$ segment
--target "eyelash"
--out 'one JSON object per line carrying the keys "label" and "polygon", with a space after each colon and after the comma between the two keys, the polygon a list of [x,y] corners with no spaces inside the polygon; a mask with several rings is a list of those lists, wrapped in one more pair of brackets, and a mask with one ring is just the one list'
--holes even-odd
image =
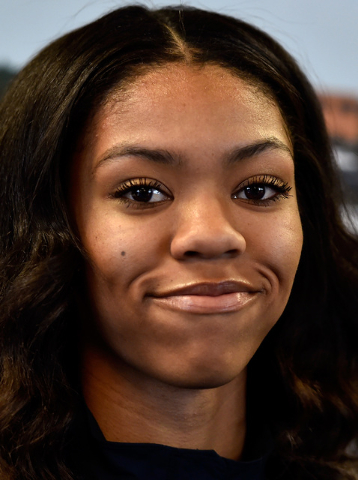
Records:
{"label": "eyelash", "polygon": [[248,179],[241,185],[240,185],[238,190],[236,190],[233,196],[237,195],[245,190],[245,188],[254,186],[267,188],[268,187],[275,191],[277,193],[275,195],[267,199],[240,199],[249,203],[260,206],[268,206],[275,202],[280,200],[289,198],[291,196],[289,193],[293,188],[287,183],[276,177],[264,174],[266,175],[261,175],[252,177]]}
{"label": "eyelash", "polygon": [[130,179],[121,184],[114,193],[112,197],[117,199],[128,207],[135,208],[150,208],[158,205],[164,202],[166,200],[155,202],[145,202],[135,201],[123,196],[137,188],[145,187],[149,190],[156,190],[169,198],[172,198],[167,190],[161,183],[156,180],[151,179],[142,177],[144,178]]}
{"label": "eyelash", "polygon": [[[289,193],[292,188],[289,184],[276,177],[264,174],[264,175],[254,176],[246,180],[232,195],[232,199],[239,199],[251,204],[261,206],[268,206],[277,201],[282,199],[286,199],[290,197]],[[156,190],[169,199],[173,198],[166,188],[159,181],[143,177],[143,178],[130,179],[121,184],[111,196],[123,203],[128,207],[133,208],[138,208],[142,209],[155,207],[165,202],[166,200],[153,202],[137,201],[126,198],[125,195],[137,188],[145,187],[148,190]],[[256,199],[242,198],[237,196],[247,188],[253,186],[266,188],[269,187],[277,193],[268,199]]]}

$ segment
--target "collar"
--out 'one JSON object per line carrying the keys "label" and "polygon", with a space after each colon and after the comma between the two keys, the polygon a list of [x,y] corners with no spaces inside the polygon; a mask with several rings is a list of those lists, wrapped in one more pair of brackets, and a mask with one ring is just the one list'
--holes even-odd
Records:
{"label": "collar", "polygon": [[214,450],[197,450],[177,448],[158,444],[109,442],[105,438],[99,426],[91,413],[87,408],[87,417],[95,454],[94,467],[98,478],[102,480],[116,480],[120,479],[143,480],[181,480],[185,478],[192,478],[198,480],[265,480],[265,465],[273,447],[272,438],[267,428],[260,426],[252,429],[252,433],[248,437],[245,448],[242,461],[235,461],[221,457]]}

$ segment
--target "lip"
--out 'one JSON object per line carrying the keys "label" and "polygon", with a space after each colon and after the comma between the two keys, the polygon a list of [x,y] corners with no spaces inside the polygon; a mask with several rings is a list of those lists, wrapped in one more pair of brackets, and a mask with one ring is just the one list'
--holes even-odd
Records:
{"label": "lip", "polygon": [[225,282],[215,283],[208,282],[192,284],[156,294],[151,296],[155,303],[164,308],[199,314],[212,314],[234,312],[240,310],[251,302],[263,290],[258,290],[243,282],[231,281],[223,281]]}
{"label": "lip", "polygon": [[220,282],[208,282],[194,283],[162,292],[157,293],[152,296],[160,298],[171,296],[191,295],[204,296],[217,296],[234,293],[243,292],[252,292],[257,291],[252,287],[245,282],[231,281],[224,281]]}

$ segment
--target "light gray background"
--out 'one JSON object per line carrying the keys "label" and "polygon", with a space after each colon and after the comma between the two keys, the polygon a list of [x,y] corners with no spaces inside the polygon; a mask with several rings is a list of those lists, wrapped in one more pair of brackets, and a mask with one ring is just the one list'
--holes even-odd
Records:
{"label": "light gray background", "polygon": [[[191,5],[214,10],[242,18],[261,27],[281,42],[297,59],[315,86],[320,90],[358,94],[358,0],[193,0],[184,3]],[[114,8],[132,2],[117,0],[0,0],[0,63],[18,69],[28,61],[36,52],[53,39],[73,29],[90,21]],[[154,1],[144,0],[140,3],[152,6],[166,5],[168,1],[160,0]]]}

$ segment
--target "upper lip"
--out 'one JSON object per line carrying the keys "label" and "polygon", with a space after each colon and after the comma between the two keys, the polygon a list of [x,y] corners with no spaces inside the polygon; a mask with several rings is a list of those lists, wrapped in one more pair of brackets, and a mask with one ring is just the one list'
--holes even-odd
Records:
{"label": "upper lip", "polygon": [[251,293],[259,291],[244,282],[232,281],[224,281],[222,282],[209,282],[195,283],[187,285],[163,292],[156,293],[152,296],[159,297],[165,297],[187,295],[210,296],[216,296],[233,293],[242,292],[249,292]]}

